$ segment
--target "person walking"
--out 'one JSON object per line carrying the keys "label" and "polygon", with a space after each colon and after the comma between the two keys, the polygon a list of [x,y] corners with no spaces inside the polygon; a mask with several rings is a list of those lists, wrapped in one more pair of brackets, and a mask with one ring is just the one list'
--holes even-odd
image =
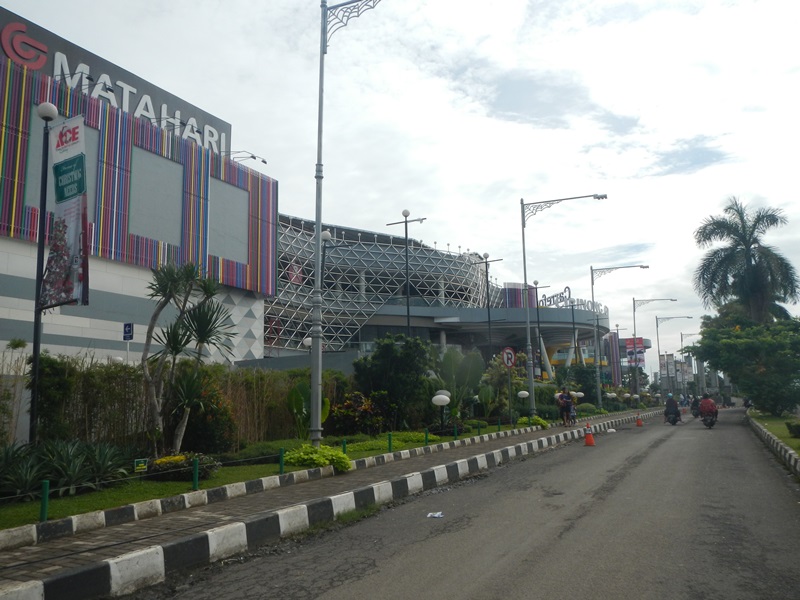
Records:
{"label": "person walking", "polygon": [[559,393],[558,399],[559,413],[564,427],[570,427],[570,415],[572,408],[573,400],[569,390],[568,386],[564,386],[560,395]]}

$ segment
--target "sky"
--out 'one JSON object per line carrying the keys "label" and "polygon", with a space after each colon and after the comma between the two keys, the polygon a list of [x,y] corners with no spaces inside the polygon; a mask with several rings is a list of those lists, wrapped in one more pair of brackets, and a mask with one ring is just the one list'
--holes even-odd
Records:
{"label": "sky", "polygon": [[[729,198],[735,196],[751,208],[768,207],[782,210],[789,224],[767,233],[765,240],[800,269],[800,206],[796,176],[800,135],[800,58],[796,38],[800,2],[792,0],[502,0],[382,0],[333,34],[325,61],[322,222],[403,236],[403,227],[385,225],[402,219],[403,208],[425,222],[409,224],[409,236],[445,251],[489,253],[491,279],[498,284],[523,281],[521,200],[535,202],[593,194],[607,194],[607,200],[580,199],[561,202],[528,218],[525,231],[528,278],[556,293],[569,285],[573,297],[591,299],[591,269],[644,264],[649,269],[620,269],[595,278],[595,298],[609,308],[611,328],[618,324],[621,337],[633,336],[633,299],[676,298],[678,302],[651,302],[636,308],[636,334],[673,353],[699,331],[701,316],[714,311],[703,306],[692,285],[693,275],[705,251],[694,243],[694,232],[707,217],[720,215]],[[314,220],[320,57],[320,2],[316,0],[177,0],[158,2],[3,0],[3,6],[232,124],[233,147],[264,157],[269,164],[247,163],[279,181],[280,213]]]}

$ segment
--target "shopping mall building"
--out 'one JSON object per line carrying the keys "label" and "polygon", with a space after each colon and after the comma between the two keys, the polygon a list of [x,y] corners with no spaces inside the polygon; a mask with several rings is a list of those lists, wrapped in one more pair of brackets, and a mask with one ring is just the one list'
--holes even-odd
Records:
{"label": "shopping mall building", "polygon": [[[16,338],[32,343],[37,253],[37,230],[40,213],[44,122],[37,114],[37,105],[48,101],[56,106],[60,116],[49,125],[57,129],[67,118],[82,115],[85,122],[89,304],[57,306],[43,315],[42,349],[54,354],[89,354],[98,359],[138,360],[155,302],[147,296],[152,270],[167,263],[194,262],[222,285],[221,301],[231,312],[233,363],[279,369],[308,363],[305,341],[311,329],[310,301],[314,278],[314,222],[278,212],[278,182],[251,167],[233,152],[231,125],[137,76],[0,7],[0,107],[0,346]],[[323,367],[348,370],[354,357],[369,351],[374,340],[388,333],[409,333],[438,345],[480,350],[485,356],[506,347],[524,352],[530,335],[535,348],[539,330],[542,350],[535,369],[546,377],[554,365],[594,359],[595,328],[606,349],[602,363],[610,366],[605,379],[619,381],[620,345],[603,304],[573,298],[568,287],[538,298],[531,289],[527,310],[521,283],[492,284],[487,260],[478,254],[444,251],[412,239],[329,224],[330,239],[323,246]],[[46,188],[48,243],[56,201],[51,174]]]}

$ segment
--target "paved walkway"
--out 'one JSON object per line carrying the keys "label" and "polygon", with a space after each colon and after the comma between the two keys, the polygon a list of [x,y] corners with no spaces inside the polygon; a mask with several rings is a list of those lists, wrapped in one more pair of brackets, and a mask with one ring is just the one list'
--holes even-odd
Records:
{"label": "paved walkway", "polygon": [[[543,431],[533,428],[487,434],[443,444],[359,460],[350,472],[333,476],[331,469],[305,471],[190,493],[171,498],[0,532],[0,598],[50,600],[84,599],[123,594],[164,580],[165,575],[178,569],[205,564],[271,542],[321,522],[334,520],[337,514],[376,503],[383,503],[457,480],[521,456],[584,437],[584,423],[566,430],[561,427]],[[636,426],[637,412],[591,420],[593,434],[615,427]],[[659,410],[640,414],[643,420],[661,414]]]}

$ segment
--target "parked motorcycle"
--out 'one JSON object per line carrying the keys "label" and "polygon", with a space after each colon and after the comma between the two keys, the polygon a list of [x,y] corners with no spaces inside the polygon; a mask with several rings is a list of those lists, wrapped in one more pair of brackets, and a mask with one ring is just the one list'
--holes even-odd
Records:
{"label": "parked motorcycle", "polygon": [[703,415],[702,420],[703,424],[709,429],[713,427],[716,422],[716,417],[712,414],[705,414],[707,415]]}

